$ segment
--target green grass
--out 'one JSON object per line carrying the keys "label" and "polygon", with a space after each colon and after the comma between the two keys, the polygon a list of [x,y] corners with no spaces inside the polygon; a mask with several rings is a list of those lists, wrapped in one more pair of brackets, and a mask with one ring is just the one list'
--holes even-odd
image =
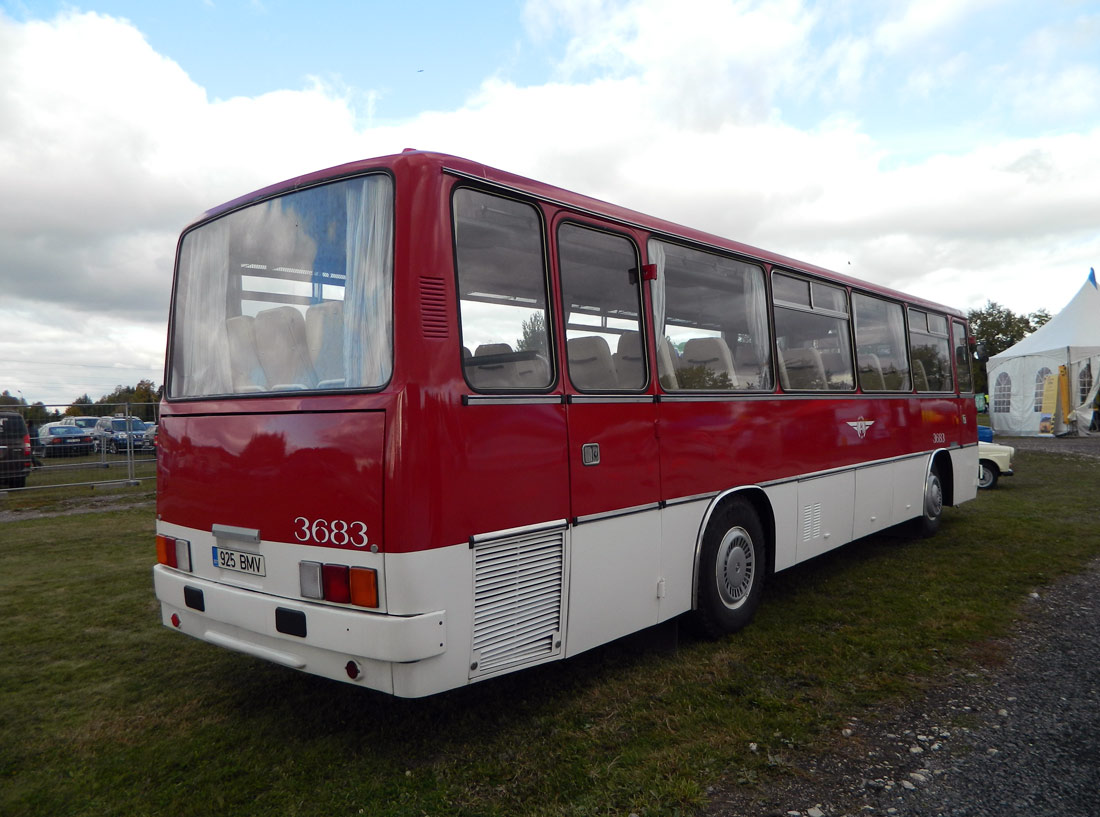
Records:
{"label": "green grass", "polygon": [[179,636],[161,627],[151,587],[153,507],[6,523],[0,536],[0,815],[19,815],[528,815],[684,814],[703,804],[707,785],[765,785],[773,775],[788,774],[794,753],[827,751],[843,721],[920,692],[950,668],[966,666],[1017,617],[1026,594],[1100,555],[1094,508],[1098,461],[1020,452],[1016,476],[946,516],[939,536],[926,541],[884,536],[867,539],[775,577],[753,626],[716,644],[685,637],[672,655],[621,642],[579,657],[428,699],[408,702],[298,673]]}
{"label": "green grass", "polygon": [[[52,456],[36,455],[38,466],[33,468],[27,479],[27,488],[49,487],[77,483],[89,483],[99,481],[124,480],[129,477],[125,454],[91,453],[86,455]],[[153,454],[135,451],[134,462],[134,478],[155,478],[156,462]]]}

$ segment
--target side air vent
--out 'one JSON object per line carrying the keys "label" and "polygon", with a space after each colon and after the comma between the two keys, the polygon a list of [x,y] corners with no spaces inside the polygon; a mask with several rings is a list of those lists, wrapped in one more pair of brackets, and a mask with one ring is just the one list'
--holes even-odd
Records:
{"label": "side air vent", "polygon": [[440,339],[447,339],[449,332],[445,286],[443,279],[421,277],[419,281],[420,287],[420,302],[422,333],[425,338]]}
{"label": "side air vent", "polygon": [[565,569],[565,529],[557,528],[474,544],[475,577],[474,600],[474,628],[471,661],[471,677],[540,660],[560,653]]}
{"label": "side air vent", "polygon": [[814,503],[803,506],[802,535],[802,541],[808,541],[818,538],[822,535],[822,507],[821,503]]}

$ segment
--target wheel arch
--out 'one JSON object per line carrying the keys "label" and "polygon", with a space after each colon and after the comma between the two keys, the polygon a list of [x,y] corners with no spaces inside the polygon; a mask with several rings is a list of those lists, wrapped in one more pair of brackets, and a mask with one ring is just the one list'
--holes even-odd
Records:
{"label": "wheel arch", "polygon": [[943,506],[954,506],[954,491],[955,479],[953,463],[949,451],[942,449],[934,452],[929,459],[928,468],[929,473],[934,466],[939,474],[943,495]]}
{"label": "wheel arch", "polygon": [[756,513],[763,529],[765,539],[764,543],[767,561],[764,575],[769,576],[774,572],[776,526],[773,508],[764,490],[757,485],[747,485],[726,490],[715,496],[707,508],[698,527],[694,549],[691,591],[691,610],[698,609],[699,572],[705,533],[712,517],[715,513],[735,499],[742,499],[748,502]]}

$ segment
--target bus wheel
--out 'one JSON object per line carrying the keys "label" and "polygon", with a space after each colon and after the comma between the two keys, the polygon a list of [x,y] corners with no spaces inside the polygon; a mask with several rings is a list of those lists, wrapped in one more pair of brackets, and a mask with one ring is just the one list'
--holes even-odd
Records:
{"label": "bus wheel", "polygon": [[978,487],[982,489],[992,489],[996,487],[999,476],[999,470],[996,465],[991,462],[985,461],[981,461],[979,467]]}
{"label": "bus wheel", "polygon": [[762,527],[755,511],[744,499],[733,499],[714,514],[709,523],[703,541],[700,563],[696,618],[701,629],[708,636],[714,638],[740,630],[750,622],[759,603],[764,584],[767,565],[766,545]]}
{"label": "bus wheel", "polygon": [[943,507],[944,496],[942,483],[937,466],[933,465],[930,469],[925,486],[922,516],[915,520],[917,533],[924,537],[930,537],[938,531]]}

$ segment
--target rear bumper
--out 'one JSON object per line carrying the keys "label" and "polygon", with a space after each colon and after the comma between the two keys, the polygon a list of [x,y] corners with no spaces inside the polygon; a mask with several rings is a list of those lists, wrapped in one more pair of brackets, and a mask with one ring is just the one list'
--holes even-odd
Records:
{"label": "rear bumper", "polygon": [[[204,641],[287,666],[346,682],[350,682],[393,693],[392,664],[420,661],[446,652],[446,613],[442,611],[412,616],[393,616],[278,597],[231,587],[158,565],[153,570],[156,595],[161,604],[163,624]],[[356,662],[360,674],[352,679],[347,669],[349,660]],[[286,620],[292,620],[303,635],[287,632]]]}

